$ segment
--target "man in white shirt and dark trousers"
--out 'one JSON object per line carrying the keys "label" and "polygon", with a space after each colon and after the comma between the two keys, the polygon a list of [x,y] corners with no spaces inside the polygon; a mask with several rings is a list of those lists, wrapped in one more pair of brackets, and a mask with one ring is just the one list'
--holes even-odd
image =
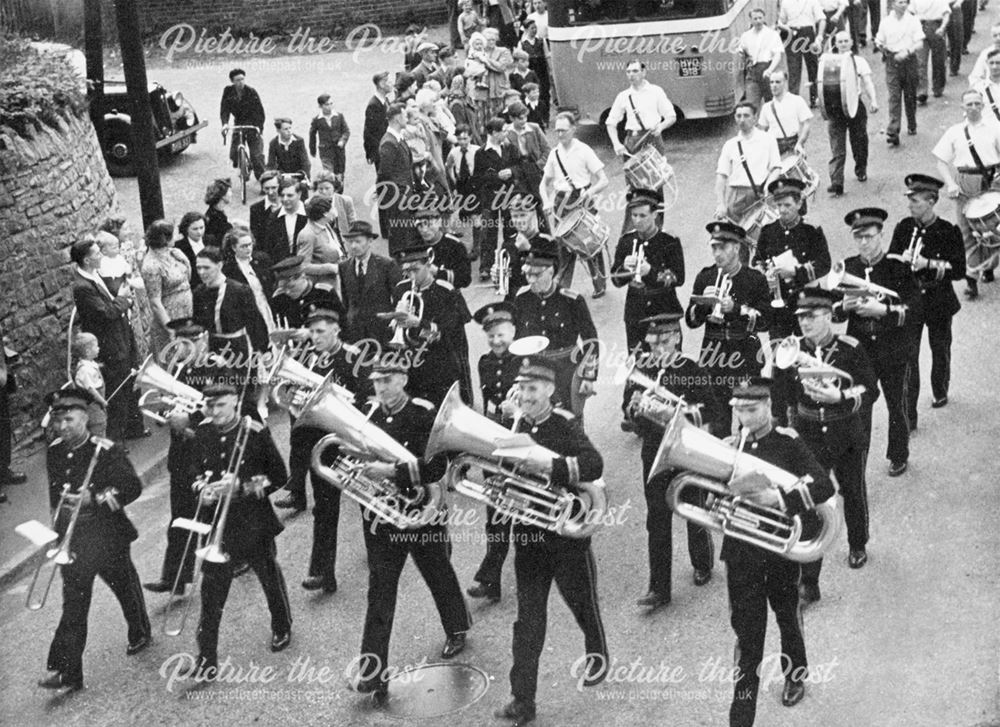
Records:
{"label": "man in white shirt and dark trousers", "polygon": [[786,49],[789,74],[789,89],[794,93],[799,93],[803,61],[808,75],[810,105],[815,106],[817,94],[818,57],[821,49],[820,40],[824,37],[827,20],[817,0],[785,0],[781,3],[778,25],[788,33]]}
{"label": "man in white shirt and dark trousers", "polygon": [[834,38],[838,54],[850,55],[861,96],[855,116],[849,119],[839,104],[827,109],[828,121],[828,133],[831,149],[831,156],[829,165],[830,185],[827,191],[836,197],[844,193],[844,173],[846,158],[847,140],[849,136],[856,178],[861,182],[867,181],[867,172],[869,141],[866,127],[868,112],[876,113],[878,109],[876,94],[871,69],[866,59],[851,52],[852,41],[847,31],[839,31]]}
{"label": "man in white shirt and dark trousers", "polygon": [[765,24],[765,11],[761,8],[754,8],[750,13],[751,27],[740,36],[739,48],[745,58],[745,88],[743,99],[758,104],[771,100],[771,94],[768,81],[770,75],[779,65],[784,54],[784,49],[779,33]]}
{"label": "man in white shirt and dark trousers", "polygon": [[783,70],[777,70],[770,75],[770,85],[772,93],[772,100],[762,104],[757,127],[769,132],[776,138],[780,156],[785,157],[793,154],[804,155],[804,146],[809,135],[812,113],[806,101],[800,96],[787,90],[787,79]]}
{"label": "man in white shirt and dark trousers", "polygon": [[987,60],[988,76],[984,79],[978,79],[970,84],[971,88],[978,90],[983,95],[984,105],[984,115],[987,120],[1000,122],[1000,49],[990,46],[987,50]]}
{"label": "man in white shirt and dark trousers", "polygon": [[886,68],[886,81],[888,89],[889,122],[886,131],[887,144],[899,147],[899,134],[901,126],[901,111],[905,108],[909,136],[917,133],[916,113],[918,72],[916,52],[924,43],[924,34],[920,23],[915,16],[907,12],[908,0],[892,0],[891,12],[883,19],[875,39],[876,48],[882,53]]}
{"label": "man in white shirt and dark trousers", "polygon": [[950,0],[912,0],[910,9],[920,22],[924,35],[924,41],[917,51],[918,75],[918,89],[917,100],[919,105],[925,105],[927,101],[928,71],[928,56],[929,54],[932,70],[932,90],[934,97],[941,97],[946,80],[946,51],[945,38],[951,13]]}
{"label": "man in white shirt and dark trousers", "polygon": [[[677,121],[676,112],[662,88],[646,80],[646,64],[638,60],[630,60],[625,70],[631,86],[617,95],[606,122],[607,132],[617,155],[634,154],[647,144],[652,144],[661,154],[666,155],[666,149],[661,134]],[[624,118],[626,134],[624,144],[619,139],[617,126]]]}

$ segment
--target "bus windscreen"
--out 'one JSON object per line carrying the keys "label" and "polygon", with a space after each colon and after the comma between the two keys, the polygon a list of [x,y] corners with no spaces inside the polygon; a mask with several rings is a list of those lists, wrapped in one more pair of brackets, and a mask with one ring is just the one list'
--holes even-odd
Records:
{"label": "bus windscreen", "polygon": [[568,0],[566,4],[566,20],[569,25],[619,23],[642,21],[658,21],[713,17],[725,14],[732,4],[732,0]]}

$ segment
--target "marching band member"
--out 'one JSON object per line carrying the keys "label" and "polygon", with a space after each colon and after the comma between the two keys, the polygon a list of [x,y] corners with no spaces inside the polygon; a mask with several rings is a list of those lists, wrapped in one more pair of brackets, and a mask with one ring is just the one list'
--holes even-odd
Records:
{"label": "marching band member", "polygon": [[[870,65],[864,57],[853,52],[851,36],[846,30],[840,30],[834,36],[838,57],[850,55],[851,65],[855,72],[860,94],[857,111],[853,118],[848,118],[841,108],[828,109],[828,119],[827,130],[830,141],[831,155],[829,164],[830,184],[826,190],[835,197],[844,194],[844,173],[847,141],[849,137],[854,163],[855,176],[860,183],[868,179],[869,141],[867,127],[868,113],[875,114],[878,110],[877,98]],[[843,73],[846,63],[840,67]]]}
{"label": "marching band member", "polygon": [[776,138],[780,155],[784,157],[795,154],[800,156],[805,154],[804,148],[809,135],[813,115],[809,105],[801,96],[788,90],[788,80],[783,70],[779,69],[772,72],[769,79],[772,99],[762,104],[757,127],[769,132]]}
{"label": "marching band member", "polygon": [[465,247],[458,239],[443,232],[441,200],[434,200],[417,210],[414,214],[416,229],[424,246],[433,248],[433,262],[431,266],[434,272],[434,276],[449,283],[457,290],[468,287],[471,281],[471,263],[468,258]]}
{"label": "marching band member", "polygon": [[[844,260],[847,273],[895,292],[899,297],[879,301],[875,295],[846,299],[834,307],[836,321],[848,320],[847,334],[859,341],[872,362],[884,395],[889,416],[887,456],[890,461],[889,477],[902,475],[908,467],[910,425],[907,414],[907,403],[904,399],[906,374],[912,343],[912,335],[907,327],[919,323],[921,314],[919,288],[908,265],[888,257],[882,247],[884,223],[888,215],[885,210],[877,208],[859,208],[845,215],[845,223],[850,226],[860,254]],[[871,409],[867,409],[866,429],[871,432]]]}
{"label": "marching band member", "polygon": [[559,251],[554,240],[543,235],[535,238],[524,264],[524,272],[529,284],[519,290],[515,299],[517,338],[540,334],[550,340],[546,355],[552,359],[556,370],[555,391],[555,402],[582,418],[586,398],[593,395],[597,372],[599,352],[596,345],[598,334],[585,300],[576,292],[561,285],[555,278],[555,267],[559,258]]}
{"label": "marching band member", "polygon": [[[128,644],[125,655],[134,655],[148,647],[151,641],[151,629],[138,576],[130,554],[130,545],[139,535],[123,508],[139,497],[143,485],[120,446],[107,439],[89,436],[87,409],[94,399],[85,389],[69,387],[51,393],[45,398],[51,409],[58,438],[50,444],[47,453],[50,508],[58,508],[64,488],[83,499],[69,545],[76,559],[61,567],[63,586],[63,604],[62,615],[48,653],[47,667],[51,674],[37,683],[40,687],[76,691],[83,688],[83,654],[87,637],[87,624],[95,575],[99,576],[113,592],[128,624]],[[70,518],[64,506],[63,511],[55,513],[56,531],[65,537]]]}
{"label": "marching band member", "polygon": [[[389,647],[396,606],[398,582],[408,555],[412,558],[433,596],[446,638],[440,657],[450,659],[461,653],[466,645],[466,633],[472,624],[457,577],[449,559],[450,545],[444,523],[435,522],[407,531],[407,536],[389,523],[368,520],[372,517],[363,511],[365,522],[364,534],[368,557],[369,577],[367,607],[359,668],[360,679],[356,686],[359,692],[372,694],[377,703],[383,703],[387,696],[388,661]],[[406,390],[408,380],[407,366],[397,363],[379,363],[370,375],[378,404],[369,421],[418,457],[424,453],[434,418],[435,406],[426,400],[411,397]],[[416,465],[376,462],[365,465],[364,474],[375,479],[392,479],[403,497],[414,497],[419,486],[442,478],[445,471],[445,458],[437,457],[428,460],[420,459]]]}
{"label": "marching band member", "polygon": [[206,418],[196,430],[191,461],[190,479],[198,488],[204,511],[207,504],[214,507],[221,498],[232,497],[220,547],[228,558],[227,562],[213,562],[206,560],[202,563],[201,612],[197,634],[199,653],[190,673],[195,678],[210,680],[218,676],[217,648],[219,627],[237,563],[245,562],[254,570],[264,591],[271,617],[271,652],[280,652],[290,644],[292,621],[284,577],[276,559],[275,538],[283,529],[267,497],[287,480],[286,467],[269,431],[259,422],[252,427],[242,457],[231,472],[227,471],[236,445],[241,424],[236,387],[228,383],[215,383],[205,387]]}
{"label": "marching band member", "polygon": [[[637,605],[654,609],[670,604],[672,576],[672,514],[665,497],[667,487],[673,475],[667,472],[650,479],[649,474],[663,436],[666,423],[673,414],[674,407],[660,400],[643,401],[644,387],[632,382],[625,391],[637,430],[643,441],[641,455],[647,512],[646,525],[648,535],[649,591],[637,601]],[[637,358],[637,370],[693,407],[700,407],[700,417],[706,428],[718,434],[728,434],[729,422],[723,419],[724,409],[698,363],[682,355],[681,350],[683,313],[667,311],[645,319],[648,350]],[[711,579],[714,551],[710,532],[688,520],[687,525],[688,548],[696,586],[704,585]]]}
{"label": "marching band member", "polygon": [[343,315],[344,309],[334,284],[327,282],[316,282],[307,276],[305,270],[305,258],[299,254],[284,259],[272,266],[276,282],[270,305],[279,328],[304,328],[307,315],[317,309],[333,310]]}
{"label": "marching band member", "polygon": [[[397,258],[404,277],[395,287],[393,295],[398,310],[392,316],[396,323],[404,329],[404,346],[414,353],[409,376],[411,392],[427,399],[436,405],[440,403],[453,383],[460,380],[462,397],[467,402],[472,402],[472,392],[468,345],[464,326],[472,318],[463,296],[448,282],[436,277],[433,265],[434,248],[411,240],[411,246],[401,251]],[[399,312],[399,305],[412,295],[421,302],[414,310]]]}
{"label": "marching band member", "polygon": [[[764,366],[759,333],[769,328],[770,294],[766,279],[761,272],[743,265],[740,260],[741,247],[745,242],[745,229],[729,222],[711,222],[706,226],[715,263],[702,269],[696,277],[685,318],[690,328],[706,327],[699,363],[711,376],[713,385],[720,392],[726,392],[741,378],[759,374]],[[727,404],[725,417],[730,417],[730,410]]]}
{"label": "marching band member", "polygon": [[[734,698],[730,708],[730,727],[748,727],[754,723],[767,624],[767,603],[772,606],[781,636],[781,667],[787,669],[781,704],[791,707],[804,697],[807,663],[798,594],[800,564],[746,542],[727,536],[723,541],[720,559],[726,562],[731,624],[737,638],[736,657],[738,672],[734,685]],[[740,429],[745,435],[743,451],[801,478],[791,490],[779,490],[760,472],[751,472],[735,478],[730,484],[731,490],[753,503],[782,509],[790,516],[801,515],[836,494],[832,482],[803,441],[772,427],[769,379],[753,378],[734,387],[731,403]]]}
{"label": "marching band member", "polygon": [[[772,290],[770,340],[775,343],[788,336],[801,334],[793,309],[797,295],[805,285],[827,274],[831,266],[828,244],[822,228],[804,222],[800,212],[800,202],[806,185],[802,180],[780,177],[767,186],[779,213],[779,219],[762,227],[752,265],[764,271],[769,286]],[[789,378],[783,371],[776,371],[772,400],[776,408],[773,413],[780,425],[787,425],[788,390]],[[773,304],[779,299],[783,304],[780,308]],[[776,287],[779,295],[773,294]],[[788,251],[792,254],[781,256]]]}
{"label": "marching band member", "polygon": [[[515,380],[519,370],[521,359],[508,351],[515,334],[513,303],[503,302],[485,306],[476,311],[472,318],[484,328],[490,350],[481,356],[478,363],[478,370],[485,416],[508,427],[514,422],[509,395],[516,385]],[[510,519],[499,515],[495,509],[487,506],[485,529],[487,544],[486,553],[474,578],[478,584],[467,589],[466,593],[475,598],[487,598],[490,603],[498,602],[501,594],[500,581],[503,564],[509,551]]]}
{"label": "marching band member", "polygon": [[733,221],[740,221],[752,205],[763,196],[770,177],[780,171],[781,163],[777,142],[773,136],[757,127],[758,107],[748,102],[739,102],[735,109],[735,119],[738,129],[738,135],[726,141],[721,150],[716,169],[716,184],[715,188],[717,203],[715,214],[718,219],[728,218]]}
{"label": "marching band member", "polygon": [[[866,468],[870,434],[865,424],[865,417],[878,397],[877,380],[869,357],[856,339],[832,332],[833,295],[827,291],[811,288],[800,295],[795,312],[804,334],[799,341],[803,352],[850,376],[851,380],[838,385],[838,374],[827,377],[805,377],[800,375],[793,378],[794,427],[821,465],[835,476],[843,499],[849,549],[848,566],[860,569],[867,561],[866,547],[869,535],[869,527]],[[821,560],[803,564],[799,595],[804,605],[820,599],[818,580],[822,564]]]}
{"label": "marching band member", "polygon": [[[533,193],[513,196],[510,206],[510,214],[512,233],[507,235],[502,244],[502,250],[507,253],[510,269],[505,300],[512,302],[521,288],[527,285],[523,267],[524,257],[538,238],[553,240],[548,231],[548,223],[545,217],[538,214],[538,198]],[[496,285],[500,272],[495,264],[491,275]]]}
{"label": "marching band member", "polygon": [[948,403],[952,332],[952,319],[961,307],[950,281],[963,279],[965,272],[965,259],[961,231],[956,225],[938,217],[934,208],[944,183],[936,178],[920,174],[910,174],[905,179],[911,215],[896,224],[889,247],[889,255],[899,255],[903,263],[910,262],[921,291],[923,323],[912,328],[915,338],[911,352],[907,385],[908,400],[907,405],[911,428],[916,427],[918,418],[917,405],[920,389],[919,357],[924,326],[926,325],[932,358],[931,381],[933,409],[943,407]]}
{"label": "marching band member", "polygon": [[[595,686],[605,679],[609,663],[608,649],[597,600],[596,570],[589,538],[569,538],[529,525],[516,523],[513,527],[518,605],[518,617],[513,627],[513,662],[510,674],[512,701],[496,711],[495,716],[523,725],[534,719],[539,660],[544,649],[548,596],[553,580],[584,634],[585,650],[583,686]],[[557,372],[550,357],[541,355],[524,358],[517,378],[521,418],[516,431],[530,434],[535,443],[559,454],[556,458],[536,460],[528,459],[520,463],[530,471],[550,478],[552,486],[573,489],[578,483],[597,480],[603,473],[603,460],[586,435],[580,422],[569,412],[551,406]]]}
{"label": "marching band member", "polygon": [[[651,83],[646,78],[646,64],[638,59],[628,61],[625,71],[629,81],[629,88],[620,92],[613,103],[605,124],[607,133],[618,156],[622,156],[627,152],[634,154],[647,144],[653,145],[663,156],[667,155],[662,133],[676,123],[677,117],[673,105],[661,87]],[[624,118],[626,133],[624,143],[619,139],[618,125]]]}

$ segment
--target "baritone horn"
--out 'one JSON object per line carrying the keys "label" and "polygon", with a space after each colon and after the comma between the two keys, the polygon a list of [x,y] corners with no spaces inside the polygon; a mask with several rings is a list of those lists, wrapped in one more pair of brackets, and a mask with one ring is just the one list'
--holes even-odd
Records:
{"label": "baritone horn", "polygon": [[[728,484],[739,476],[753,472],[762,474],[781,490],[790,490],[800,483],[799,477],[731,446],[691,424],[678,412],[670,422],[650,471],[650,478],[668,469],[681,470],[668,486],[667,501],[676,514],[701,526],[751,544],[796,562],[810,562],[821,558],[837,536],[842,518],[840,500],[837,494],[814,507],[821,524],[815,537],[805,539],[800,516],[790,517],[780,509],[755,504],[732,492]],[[688,488],[708,494],[710,498],[692,498],[684,493]]]}
{"label": "baritone horn", "polygon": [[848,373],[824,362],[820,356],[813,356],[801,350],[801,338],[791,335],[782,340],[775,349],[774,358],[774,365],[779,369],[795,368],[800,379],[837,379],[843,387],[850,388],[853,384],[853,377]]}
{"label": "baritone horn", "polygon": [[152,353],[145,361],[137,373],[134,386],[145,390],[139,398],[139,407],[143,415],[160,424],[167,424],[171,416],[181,414],[189,415],[204,410],[205,402],[203,394],[196,389],[179,381],[156,363]]}
{"label": "baritone horn", "polygon": [[[541,528],[569,538],[588,538],[599,526],[607,506],[606,489],[603,479],[578,484],[579,489],[572,491],[554,487],[548,478],[519,470],[519,463],[528,458],[559,457],[556,453],[535,443],[527,434],[515,434],[501,425],[479,414],[462,402],[456,382],[442,403],[432,428],[425,454],[426,459],[445,451],[462,452],[451,460],[446,475],[447,485],[464,495],[489,506],[519,522]],[[472,469],[480,470],[482,474],[474,479],[470,476]]]}
{"label": "baritone horn", "polygon": [[[634,362],[626,379],[627,383],[635,384],[643,389],[640,399],[635,409],[635,413],[663,427],[667,426],[674,409],[680,409],[696,427],[702,427],[701,405],[688,404],[683,398],[674,394],[661,384],[664,372],[660,371],[655,380],[638,371],[637,367]],[[661,410],[663,406],[669,407],[670,412],[664,417]],[[654,408],[653,404],[661,405]]]}
{"label": "baritone horn", "polygon": [[354,402],[354,395],[350,390],[332,380],[333,372],[325,377],[313,371],[295,359],[293,349],[284,346],[272,367],[267,373],[266,381],[272,400],[279,406],[298,416],[301,411],[321,389],[329,391],[349,402]]}
{"label": "baritone horn", "polygon": [[827,279],[828,290],[837,290],[847,296],[862,298],[873,297],[880,302],[890,299],[899,299],[899,295],[895,291],[871,282],[867,279],[852,275],[846,272],[846,265],[844,261],[837,261],[832,267]]}

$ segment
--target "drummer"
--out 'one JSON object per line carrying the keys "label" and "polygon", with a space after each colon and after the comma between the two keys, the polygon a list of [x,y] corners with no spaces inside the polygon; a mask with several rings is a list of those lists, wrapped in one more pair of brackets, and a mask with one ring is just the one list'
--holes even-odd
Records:
{"label": "drummer", "polygon": [[[866,182],[869,151],[869,142],[867,128],[867,117],[869,112],[873,114],[878,111],[877,99],[870,66],[865,58],[852,52],[852,40],[848,31],[838,31],[835,36],[837,56],[828,56],[840,62],[841,74],[849,65],[856,74],[857,83],[854,90],[861,93],[855,115],[850,119],[844,111],[842,102],[837,104],[835,108],[827,108],[828,134],[830,140],[831,154],[829,166],[830,184],[827,190],[833,197],[844,194],[844,173],[846,158],[847,140],[849,136],[854,163],[855,176],[859,182]],[[820,97],[825,99],[826,79],[822,78],[824,85]],[[838,80],[836,96],[840,98],[840,85]]]}
{"label": "drummer", "polygon": [[786,72],[780,69],[772,72],[769,79],[772,99],[762,105],[757,126],[765,131],[769,131],[777,139],[780,156],[784,158],[792,155],[805,156],[805,143],[809,136],[812,117],[812,112],[808,104],[801,96],[788,91]]}
{"label": "drummer", "polygon": [[[651,83],[646,78],[646,63],[633,58],[625,67],[630,87],[618,93],[606,121],[606,130],[617,155],[634,154],[648,144],[654,146],[660,154],[666,156],[666,149],[661,134],[677,121],[676,113],[672,104],[661,87]],[[624,117],[626,136],[623,144],[619,139],[618,126]]]}
{"label": "drummer", "polygon": [[986,277],[983,269],[990,260],[984,259],[979,241],[974,237],[964,210],[970,199],[987,191],[1000,191],[1000,125],[987,122],[983,117],[984,101],[982,93],[970,88],[961,95],[965,120],[948,128],[931,152],[937,160],[937,169],[946,186],[946,195],[956,200],[957,220],[963,236],[967,258],[966,287],[965,296],[971,300],[978,297],[978,278],[988,282],[993,280],[992,269]]}

